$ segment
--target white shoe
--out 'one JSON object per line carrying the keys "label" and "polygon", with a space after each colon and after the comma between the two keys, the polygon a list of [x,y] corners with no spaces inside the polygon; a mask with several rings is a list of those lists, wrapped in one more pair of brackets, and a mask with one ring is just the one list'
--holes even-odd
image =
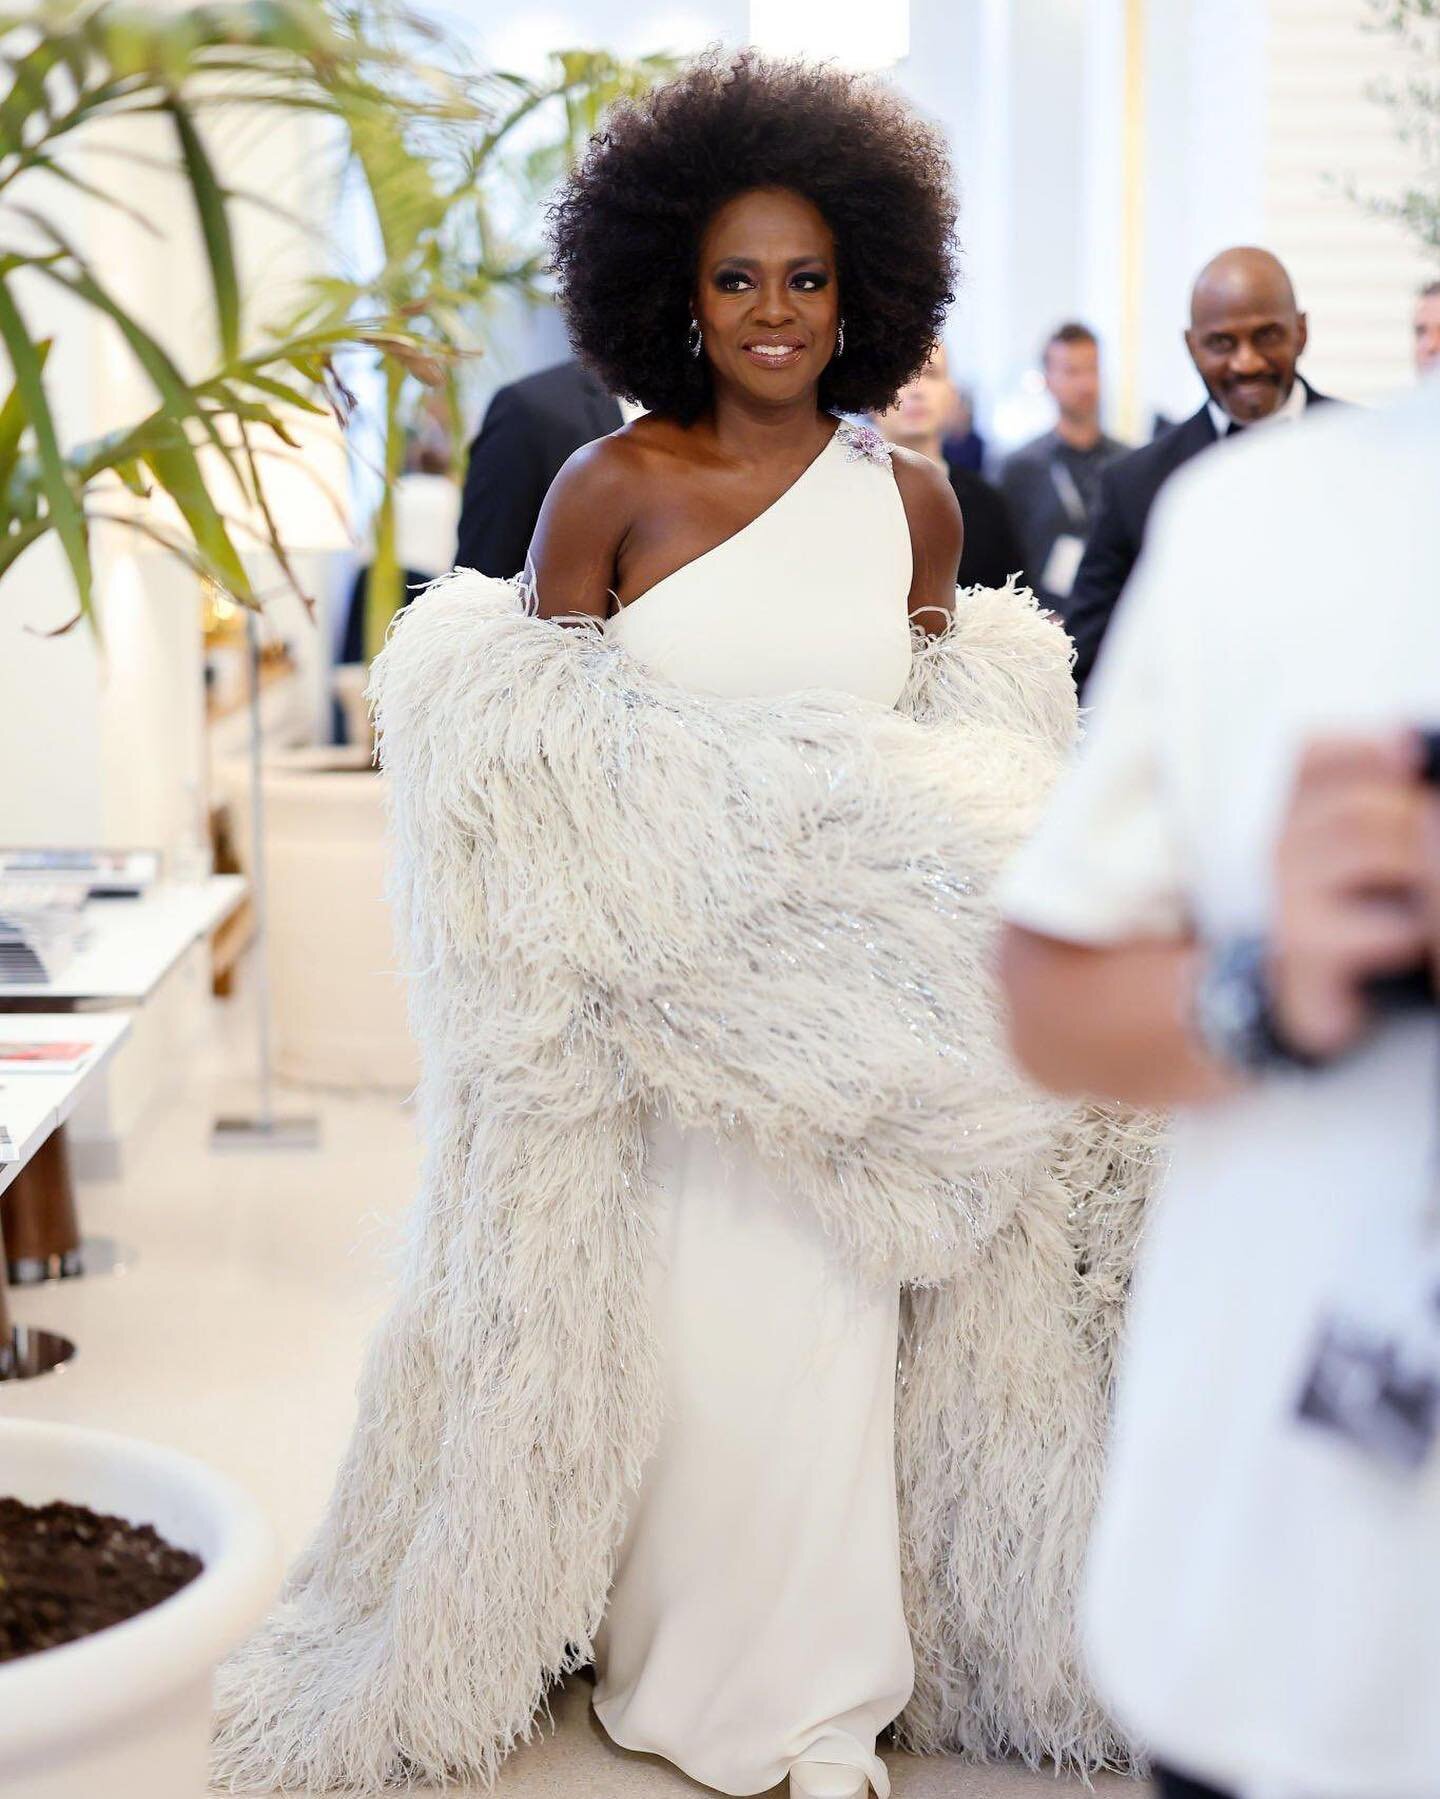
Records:
{"label": "white shoe", "polygon": [[815,1761],[803,1761],[792,1765],[789,1780],[789,1799],[866,1799],[870,1791],[870,1783],[865,1773],[848,1765]]}

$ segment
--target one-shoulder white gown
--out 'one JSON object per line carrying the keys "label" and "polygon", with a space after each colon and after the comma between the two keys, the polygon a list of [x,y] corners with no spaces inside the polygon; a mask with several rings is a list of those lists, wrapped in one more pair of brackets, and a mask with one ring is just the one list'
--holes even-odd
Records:
{"label": "one-shoulder white gown", "polygon": [[[647,1136],[658,1232],[649,1288],[664,1372],[666,1408],[660,1443],[636,1494],[597,1650],[596,1712],[615,1743],[663,1756],[697,1781],[732,1796],[767,1792],[801,1759],[863,1768],[883,1799],[889,1782],[874,1743],[909,1698],[915,1671],[901,1601],[893,1432],[899,1287],[863,1283],[847,1272],[783,1178],[744,1144],[654,1117]],[[892,468],[874,435],[844,424],[797,482],[739,534],[662,581],[608,621],[607,634],[655,673],[687,687],[733,696],[778,695],[804,689],[842,690],[890,708],[903,690],[911,655],[906,606],[912,567],[908,529]]]}

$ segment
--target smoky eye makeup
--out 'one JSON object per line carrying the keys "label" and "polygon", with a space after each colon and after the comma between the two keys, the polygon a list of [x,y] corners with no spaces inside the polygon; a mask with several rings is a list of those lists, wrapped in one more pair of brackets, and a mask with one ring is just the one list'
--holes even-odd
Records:
{"label": "smoky eye makeup", "polygon": [[[716,289],[725,292],[736,292],[747,286],[754,286],[754,277],[751,271],[742,267],[733,265],[716,269],[711,278]],[[789,284],[800,288],[804,292],[818,292],[829,286],[832,278],[829,272],[822,268],[792,270],[788,278]]]}

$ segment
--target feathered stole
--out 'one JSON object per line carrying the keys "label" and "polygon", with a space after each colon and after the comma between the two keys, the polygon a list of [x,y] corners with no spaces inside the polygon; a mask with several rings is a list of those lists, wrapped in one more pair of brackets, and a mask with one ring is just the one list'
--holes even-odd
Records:
{"label": "feathered stole", "polygon": [[1044,1100],[1021,1081],[1002,1048],[992,961],[995,875],[1028,829],[1075,733],[1065,638],[1014,591],[962,593],[953,627],[918,652],[896,712],[838,694],[725,700],[665,685],[595,630],[536,620],[512,586],[462,571],[435,584],[403,614],[374,670],[372,689],[393,834],[392,890],[423,1064],[424,1167],[395,1302],[367,1351],[354,1434],[319,1534],[289,1572],[280,1609],[221,1670],[215,1781],[236,1790],[361,1788],[490,1776],[537,1723],[553,1681],[590,1660],[631,1495],[656,1436],[660,1391],[643,1290],[649,1239],[643,1121],[662,1105],[682,1124],[745,1132],[814,1208],[842,1258],[909,1284],[898,1406],[898,1457],[908,1609],[920,1675],[900,1730],[917,1747],[1100,1764],[1126,1757],[1078,1671],[1073,1616],[1078,1567],[1098,1480],[1115,1333],[1155,1147],[1148,1127]]}

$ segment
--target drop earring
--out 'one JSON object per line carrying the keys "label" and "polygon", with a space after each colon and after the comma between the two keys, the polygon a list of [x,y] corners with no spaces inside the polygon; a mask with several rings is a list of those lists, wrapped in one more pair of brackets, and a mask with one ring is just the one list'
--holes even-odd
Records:
{"label": "drop earring", "polygon": [[687,342],[687,347],[692,357],[699,358],[703,347],[703,333],[697,319],[692,316]]}
{"label": "drop earring", "polygon": [[844,356],[845,338],[844,321],[842,316],[839,321],[834,355],[837,357]]}

